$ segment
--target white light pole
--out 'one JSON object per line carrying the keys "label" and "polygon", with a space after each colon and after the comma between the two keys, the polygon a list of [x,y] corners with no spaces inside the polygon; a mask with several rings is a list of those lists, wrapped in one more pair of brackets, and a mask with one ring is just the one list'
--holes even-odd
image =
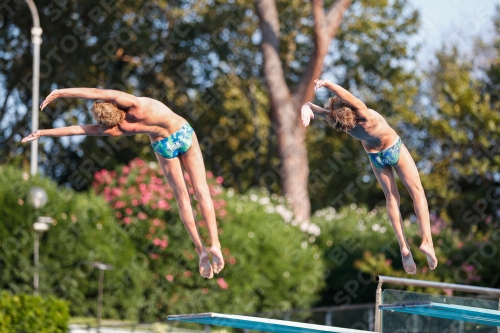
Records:
{"label": "white light pole", "polygon": [[[55,221],[50,217],[38,217],[36,222],[33,225],[35,233],[34,246],[34,273],[33,280],[34,294],[38,296],[39,284],[39,244],[40,238],[43,233],[49,229],[50,225],[54,224]],[[40,187],[33,187],[29,193],[29,201],[32,206],[36,209],[38,209],[46,204],[48,199],[46,191]]]}
{"label": "white light pole", "polygon": [[39,284],[39,240],[43,233],[49,229],[50,225],[54,224],[54,219],[47,217],[38,217],[37,221],[33,225],[35,231],[34,252],[34,264],[35,268],[33,284],[34,286],[34,294],[38,296]]}
{"label": "white light pole", "polygon": [[98,268],[99,270],[99,283],[98,294],[97,315],[97,324],[98,332],[100,332],[101,322],[102,305],[103,291],[103,287],[104,271],[107,270],[112,270],[114,266],[104,264],[99,262],[94,262],[93,261],[92,266]]}
{"label": "white light pole", "polygon": [[[33,0],[26,0],[32,15],[33,21],[33,26],[31,30],[33,50],[33,75],[32,79],[33,84],[32,89],[32,132],[38,131],[39,119],[38,109],[39,95],[39,79],[40,57],[40,45],[42,42],[42,30],[40,26],[40,22],[38,12],[35,4]],[[37,173],[38,161],[38,140],[33,140],[31,143],[30,170],[31,175],[35,175]]]}

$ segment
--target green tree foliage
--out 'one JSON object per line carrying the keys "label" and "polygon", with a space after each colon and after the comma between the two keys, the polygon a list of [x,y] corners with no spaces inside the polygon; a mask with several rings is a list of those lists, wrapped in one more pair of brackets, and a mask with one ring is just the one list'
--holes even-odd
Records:
{"label": "green tree foliage", "polygon": [[485,42],[480,39],[476,41],[477,46],[476,55],[479,59],[478,62],[485,58],[486,58],[486,65],[480,64],[483,70],[485,70],[486,76],[482,78],[486,85],[485,91],[487,91],[491,97],[491,102],[494,103],[500,101],[499,90],[500,92],[500,54],[498,50],[500,46],[500,6],[496,5],[496,12],[493,18],[494,36],[492,41]]}
{"label": "green tree foliage", "polygon": [[[143,297],[148,301],[140,306],[140,319],[145,320],[163,317],[165,313],[187,313],[211,311],[237,313],[246,313],[274,310],[277,306],[285,310],[297,307],[309,306],[315,300],[317,291],[321,288],[322,264],[316,248],[302,247],[306,239],[299,228],[284,224],[283,219],[279,214],[266,212],[258,202],[232,195],[225,196],[220,185],[223,179],[208,172],[207,177],[216,212],[219,219],[220,236],[227,267],[212,280],[205,280],[198,273],[198,259],[191,240],[178,216],[177,207],[171,188],[164,182],[161,172],[155,164],[136,159],[117,172],[104,170],[96,174],[94,187],[112,206],[121,225],[133,241],[137,250],[145,256],[143,269],[151,272],[149,283],[145,286]],[[200,219],[199,224],[202,236],[207,244],[206,224]],[[187,174],[186,181],[190,194],[195,193]],[[202,216],[197,212],[198,220]]]}
{"label": "green tree foliage", "polygon": [[499,140],[498,125],[500,119],[499,104],[493,100],[484,82],[475,75],[472,61],[461,55],[455,47],[438,53],[436,64],[429,73],[432,88],[426,91],[430,100],[418,123],[422,139],[421,145],[415,148],[416,154],[422,157],[421,164],[422,169],[426,174],[423,178],[423,184],[427,191],[430,207],[447,221],[463,231],[470,230],[474,225],[484,227],[493,220],[498,220],[497,211],[499,207],[498,176],[500,161],[498,153]]}
{"label": "green tree foliage", "polygon": [[67,302],[57,299],[53,297],[45,298],[23,294],[17,295],[12,295],[5,291],[0,291],[0,333],[20,332],[61,333],[67,332],[69,321],[69,306]]}
{"label": "green tree foliage", "polygon": [[[37,177],[31,178],[26,174],[11,167],[1,167],[0,180],[3,184],[10,184],[0,189],[0,275],[0,288],[9,290],[16,293],[31,293],[33,277],[33,250],[34,232],[32,226],[38,216],[52,216],[58,223],[41,237],[40,246],[40,295],[53,295],[59,298],[71,301],[71,311],[73,315],[90,316],[95,314],[98,284],[98,270],[92,267],[92,262],[97,261],[113,265],[115,270],[105,272],[105,283],[106,297],[104,301],[104,316],[135,318],[137,302],[141,299],[145,275],[140,269],[141,261],[126,233],[116,225],[112,212],[104,201],[92,194],[77,194],[71,190],[58,188],[53,182]],[[48,203],[36,212],[28,203],[28,192],[32,186],[42,186],[48,193]]]}

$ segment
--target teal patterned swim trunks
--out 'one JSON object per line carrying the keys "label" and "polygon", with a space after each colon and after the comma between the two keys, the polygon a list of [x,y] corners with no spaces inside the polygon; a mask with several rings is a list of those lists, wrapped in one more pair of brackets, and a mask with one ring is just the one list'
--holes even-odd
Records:
{"label": "teal patterned swim trunks", "polygon": [[396,143],[392,146],[386,149],[376,153],[367,153],[374,166],[378,168],[383,168],[386,166],[394,166],[398,163],[400,155],[400,150],[402,143],[401,137],[399,138]]}
{"label": "teal patterned swim trunks", "polygon": [[173,134],[166,138],[152,143],[152,147],[155,152],[162,156],[166,158],[173,158],[177,157],[182,154],[186,153],[192,145],[192,137],[194,130],[189,123],[183,126],[183,127]]}

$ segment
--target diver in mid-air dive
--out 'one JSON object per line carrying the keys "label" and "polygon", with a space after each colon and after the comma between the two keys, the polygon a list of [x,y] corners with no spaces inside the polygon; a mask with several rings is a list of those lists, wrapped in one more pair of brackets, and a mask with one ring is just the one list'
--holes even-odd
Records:
{"label": "diver in mid-air dive", "polygon": [[[42,103],[40,107],[42,109],[57,98],[71,97],[76,98],[97,99],[90,110],[98,124],[89,124],[39,130],[24,138],[21,142],[28,142],[44,136],[56,137],[78,135],[101,136],[113,136],[143,134],[148,134],[160,165],[169,184],[172,188],[178,204],[180,216],[190,235],[199,256],[199,273],[206,278],[211,278],[223,269],[224,263],[219,240],[214,207],[207,182],[204,162],[196,134],[190,124],[159,101],[146,97],[137,97],[120,91],[103,89],[87,88],[71,88],[52,91]],[[194,212],[186,184],[184,180],[183,166],[192,180],[196,198],[200,205],[202,215],[206,222],[211,241],[211,247],[207,250],[202,243],[197,226]],[[212,263],[210,263],[209,253],[212,257]]]}
{"label": "diver in mid-air dive", "polygon": [[415,274],[417,270],[407,241],[403,231],[403,225],[400,210],[400,196],[396,184],[393,167],[407,189],[413,201],[415,213],[422,232],[422,242],[419,249],[427,256],[428,265],[431,270],[436,269],[438,262],[434,250],[430,226],[429,212],[427,202],[416,165],[408,150],[398,135],[378,112],[368,108],[364,103],[342,87],[326,80],[315,80],[315,90],[324,87],[335,93],[337,97],[330,98],[328,110],[311,103],[305,103],[301,109],[302,124],[307,127],[315,114],[325,119],[328,125],[340,131],[345,132],[360,141],[368,155],[372,169],[385,194],[387,212],[399,243],[404,268],[408,274]]}

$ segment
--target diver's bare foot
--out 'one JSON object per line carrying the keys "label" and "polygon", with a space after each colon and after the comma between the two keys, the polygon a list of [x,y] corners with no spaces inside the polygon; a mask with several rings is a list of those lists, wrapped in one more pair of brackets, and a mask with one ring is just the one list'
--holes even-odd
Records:
{"label": "diver's bare foot", "polygon": [[401,251],[403,266],[405,270],[408,274],[415,274],[417,271],[416,265],[409,249],[403,249],[405,250],[401,250]]}
{"label": "diver's bare foot", "polygon": [[218,274],[224,267],[224,262],[223,255],[222,255],[220,247],[213,246],[210,248],[210,252],[212,255],[212,267],[215,274]]}
{"label": "diver's bare foot", "polygon": [[202,277],[210,279],[213,278],[213,271],[211,263],[210,263],[208,254],[206,250],[202,250],[199,254],[199,272]]}
{"label": "diver's bare foot", "polygon": [[428,264],[430,269],[433,270],[437,267],[438,263],[433,246],[432,244],[423,244],[419,247],[420,251],[424,253],[427,257]]}

